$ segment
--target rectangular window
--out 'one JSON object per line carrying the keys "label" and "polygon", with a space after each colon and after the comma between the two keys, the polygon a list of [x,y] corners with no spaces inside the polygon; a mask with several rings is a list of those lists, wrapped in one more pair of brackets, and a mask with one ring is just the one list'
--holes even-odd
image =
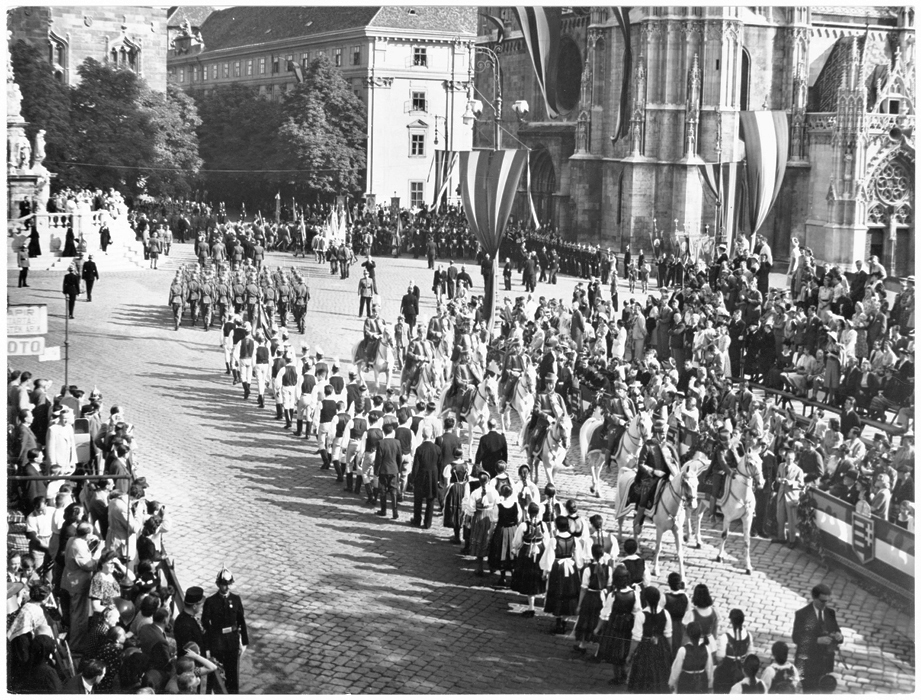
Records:
{"label": "rectangular window", "polygon": [[279,71],[279,56],[272,56],[272,74],[277,74]]}
{"label": "rectangular window", "polygon": [[305,69],[308,67],[310,59],[309,58],[309,52],[305,52],[302,56],[301,63],[302,67]]}
{"label": "rectangular window", "polygon": [[246,62],[246,75],[248,76],[252,76],[253,74],[253,60],[249,58]]}
{"label": "rectangular window", "polygon": [[266,72],[266,58],[264,57],[260,57],[259,60],[259,74],[264,75]]}
{"label": "rectangular window", "polygon": [[421,207],[424,202],[424,181],[410,181],[410,207]]}
{"label": "rectangular window", "polygon": [[361,45],[357,45],[352,47],[352,65],[356,66],[361,64]]}
{"label": "rectangular window", "polygon": [[236,77],[240,77],[241,73],[241,68],[240,61],[235,61],[233,64],[233,76]]}
{"label": "rectangular window", "polygon": [[410,157],[425,157],[425,133],[410,133]]}
{"label": "rectangular window", "polygon": [[211,65],[211,76],[212,80],[217,80],[218,76],[218,66],[216,63]]}
{"label": "rectangular window", "polygon": [[412,91],[411,96],[412,111],[427,112],[426,93],[423,91]]}
{"label": "rectangular window", "polygon": [[425,47],[413,47],[413,66],[427,67],[427,51]]}
{"label": "rectangular window", "polygon": [[198,82],[199,80],[199,67],[197,66],[193,66],[191,80],[193,82]]}
{"label": "rectangular window", "polygon": [[229,77],[229,63],[225,62],[223,63],[222,64],[222,77],[226,79],[227,78]]}
{"label": "rectangular window", "polygon": [[186,71],[184,67],[180,67],[179,72],[179,80],[180,84],[185,82]]}
{"label": "rectangular window", "polygon": [[333,53],[334,57],[334,65],[338,67],[342,67],[342,48],[336,48]]}

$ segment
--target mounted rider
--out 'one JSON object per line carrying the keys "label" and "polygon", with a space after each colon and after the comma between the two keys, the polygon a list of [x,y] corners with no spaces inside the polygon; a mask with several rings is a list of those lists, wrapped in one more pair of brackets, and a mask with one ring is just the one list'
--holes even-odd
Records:
{"label": "mounted rider", "polygon": [[372,304],[371,316],[365,320],[363,330],[364,334],[363,349],[359,349],[364,353],[367,371],[371,369],[375,361],[384,332],[384,326],[382,321],[379,316],[379,304]]}
{"label": "mounted rider", "polygon": [[611,457],[616,454],[621,440],[628,425],[636,415],[636,408],[633,401],[627,395],[628,386],[623,382],[617,380],[613,386],[614,396],[608,400],[605,410],[605,422],[603,427],[605,444],[605,465],[609,466]]}
{"label": "mounted rider", "polygon": [[431,362],[434,357],[434,350],[431,342],[423,337],[423,327],[421,323],[416,327],[416,338],[409,345],[407,349],[404,370],[404,375],[407,379],[407,384],[410,389],[418,384],[421,372],[425,365]]}
{"label": "mounted rider", "polygon": [[537,395],[532,415],[527,430],[530,437],[530,443],[533,453],[539,453],[544,439],[550,426],[566,416],[566,411],[563,399],[555,390],[557,379],[556,374],[550,373],[544,378],[545,386],[543,391]]}
{"label": "mounted rider", "polygon": [[501,380],[504,390],[500,398],[501,404],[500,408],[504,409],[505,405],[514,398],[519,382],[523,382],[526,393],[531,394],[535,388],[531,384],[530,371],[533,365],[531,358],[524,351],[523,343],[520,337],[514,337],[509,339],[509,346],[502,365]]}
{"label": "mounted rider", "polygon": [[667,477],[675,477],[679,474],[680,462],[676,448],[666,440],[667,422],[658,416],[653,423],[653,433],[640,450],[636,460],[637,472],[633,489],[637,512],[634,527],[634,535],[639,536],[645,516],[645,511],[656,504],[662,480]]}
{"label": "mounted rider", "polygon": [[477,388],[483,379],[480,366],[471,361],[470,353],[465,350],[460,353],[459,361],[454,365],[452,386],[444,399],[447,405],[459,397],[461,402],[458,412],[461,417],[465,416],[469,411],[471,402],[474,392],[469,390]]}
{"label": "mounted rider", "polygon": [[715,516],[717,504],[721,502],[724,495],[724,489],[733,473],[737,471],[744,454],[739,452],[736,446],[730,446],[731,432],[724,424],[717,433],[718,443],[714,451],[710,466],[707,473],[711,479],[711,489],[710,516],[712,520]]}

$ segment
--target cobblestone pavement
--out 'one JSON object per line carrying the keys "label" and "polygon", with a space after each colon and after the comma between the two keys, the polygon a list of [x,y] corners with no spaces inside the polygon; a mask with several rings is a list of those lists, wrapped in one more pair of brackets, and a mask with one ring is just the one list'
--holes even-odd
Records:
{"label": "cobblestone pavement", "polygon": [[[172,268],[192,258],[190,245],[176,245],[159,270],[107,274],[103,258],[93,303],[80,300],[70,328],[70,382],[88,389],[97,384],[108,406],[118,400],[139,428],[140,470],[151,480],[153,496],[167,503],[177,526],[165,539],[183,585],[203,585],[209,595],[222,563],[232,570],[247,611],[251,645],[242,663],[243,693],[492,693],[609,692],[610,668],[586,663],[571,653],[572,640],[547,634],[552,621],[540,612],[533,620],[519,618],[526,600],[473,575],[473,561],[448,542],[450,533],[437,523],[429,532],[408,528],[409,506],[403,503],[399,522],[375,517],[358,496],[343,493],[328,472],[320,472],[314,443],[296,439],[275,421],[272,408],[259,411],[225,376],[218,332],[187,327],[173,332],[165,303]],[[914,618],[838,569],[829,569],[805,553],[755,539],[752,544],[753,576],[746,576],[740,566],[741,536],[731,535],[726,563],[714,563],[718,534],[708,528],[704,548],[687,553],[687,586],[707,582],[724,619],[732,606],[744,609],[759,653],[766,661],[772,641],[790,638],[793,611],[805,603],[812,585],[822,579],[831,585],[846,641],[838,670],[841,689],[854,692],[912,692],[914,688]],[[309,270],[312,296],[306,341],[331,355],[346,356],[362,332],[357,313],[357,277],[341,282],[310,261],[295,262]],[[422,316],[432,313],[431,275],[422,259],[379,259],[378,275],[386,319],[394,318],[408,279],[414,277],[422,291]],[[63,300],[58,273],[33,273],[30,289],[15,289],[15,275],[8,275],[9,302],[50,304],[49,346],[63,343]],[[576,497],[583,512],[611,513],[612,483],[605,486],[601,500],[588,495],[590,476],[576,455],[556,480],[563,498]],[[10,359],[11,365],[63,384],[63,362],[43,363],[27,357]],[[574,280],[562,279],[557,289],[541,284],[536,291],[570,299]],[[675,567],[673,545],[666,541],[659,585]],[[269,264],[290,266],[291,257],[271,254]],[[647,556],[654,533],[647,528],[642,542]],[[471,265],[470,273],[481,290],[480,271]],[[514,447],[513,466],[521,462],[520,449]]]}

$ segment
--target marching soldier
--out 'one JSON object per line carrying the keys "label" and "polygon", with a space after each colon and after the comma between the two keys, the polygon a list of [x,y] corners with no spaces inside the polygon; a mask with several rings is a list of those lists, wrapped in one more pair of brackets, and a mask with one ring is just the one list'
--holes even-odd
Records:
{"label": "marching soldier", "polygon": [[193,270],[186,287],[187,300],[190,308],[192,325],[194,327],[197,321],[198,315],[198,305],[200,300],[201,294],[200,284],[194,270]]}
{"label": "marching soldier", "polygon": [[291,294],[291,290],[286,279],[282,277],[275,290],[275,295],[281,326],[287,326],[288,307]]}
{"label": "marching soldier", "polygon": [[[220,663],[224,670],[226,681],[226,689],[229,694],[239,694],[239,662],[249,643],[243,605],[240,597],[230,591],[235,579],[229,570],[223,567],[216,578],[217,592],[206,599],[202,613],[202,627],[204,632],[205,650],[207,656]],[[215,690],[213,683],[209,678],[209,694]]]}
{"label": "marching soldier", "polygon": [[206,331],[210,330],[212,319],[212,308],[214,297],[214,291],[212,283],[209,276],[203,273],[202,280],[200,283],[200,307],[203,320],[203,324]]}
{"label": "marching soldier", "polygon": [[178,269],[170,287],[169,294],[169,304],[172,308],[175,328],[174,329],[178,331],[181,322],[183,303],[185,296],[185,292],[181,277],[181,273]]}
{"label": "marching soldier", "polygon": [[310,298],[309,289],[304,279],[299,275],[295,275],[295,281],[292,292],[293,299],[295,320],[300,333],[305,333],[305,321],[307,304]]}
{"label": "marching soldier", "polygon": [[214,300],[216,305],[219,318],[219,323],[223,323],[227,317],[229,304],[231,297],[231,288],[227,281],[226,276],[219,276],[214,287]]}
{"label": "marching soldier", "polygon": [[242,311],[246,293],[246,288],[240,272],[237,272],[235,276],[231,287],[234,313],[239,315]]}
{"label": "marching soldier", "polygon": [[264,286],[262,290],[262,297],[266,320],[270,326],[274,325],[274,317],[276,305],[277,292],[271,278],[264,278]]}
{"label": "marching soldier", "polygon": [[255,309],[260,297],[261,292],[256,282],[252,272],[249,275],[245,289],[245,301],[247,309],[247,315],[249,320],[252,321],[255,317]]}

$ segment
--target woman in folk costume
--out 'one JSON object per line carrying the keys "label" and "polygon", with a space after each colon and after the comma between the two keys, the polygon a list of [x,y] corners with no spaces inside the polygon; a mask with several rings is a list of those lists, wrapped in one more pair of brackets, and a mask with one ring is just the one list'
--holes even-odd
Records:
{"label": "woman in folk costume", "polygon": [[581,548],[570,532],[570,519],[565,516],[557,516],[554,523],[556,531],[545,551],[541,561],[541,566],[547,581],[547,590],[545,600],[544,611],[553,614],[556,618],[556,624],[551,633],[564,634],[566,629],[566,618],[575,615],[580,591],[580,581],[579,574],[583,561]]}
{"label": "woman in folk costume", "polygon": [[512,548],[516,553],[511,582],[511,586],[514,591],[528,597],[528,609],[522,613],[523,617],[535,617],[534,598],[545,593],[545,582],[540,564],[542,556],[550,540],[549,533],[541,521],[541,505],[536,502],[530,502],[527,508],[527,520],[518,525],[512,543]]}
{"label": "woman in folk costume", "polygon": [[668,682],[671,666],[671,650],[670,641],[672,634],[670,618],[660,603],[660,594],[657,588],[651,586],[644,589],[641,595],[642,610],[636,613],[631,636],[630,651],[626,661],[630,668],[628,690],[633,693],[668,693]]}
{"label": "woman in folk costume", "polygon": [[731,628],[719,636],[715,652],[715,656],[718,666],[714,674],[713,685],[714,693],[728,693],[732,687],[744,678],[743,662],[753,648],[753,640],[749,631],[744,628],[745,617],[742,610],[737,608],[730,611],[729,616]]}
{"label": "woman in folk costume", "polygon": [[715,641],[719,634],[719,616],[715,608],[708,587],[704,584],[699,584],[695,586],[691,600],[692,608],[687,612],[684,618],[685,627],[695,621],[700,624],[702,638],[712,653],[715,648]]}
{"label": "woman in folk costume", "polygon": [[447,486],[444,503],[443,522],[444,527],[452,528],[454,533],[451,544],[461,544],[460,533],[465,517],[464,504],[469,493],[469,471],[468,464],[463,460],[461,448],[461,455],[446,466],[442,477]]}
{"label": "woman in folk costume", "polygon": [[479,577],[484,576],[483,561],[489,552],[489,541],[495,519],[495,513],[499,495],[489,486],[489,474],[485,472],[479,472],[479,487],[470,491],[465,501],[465,511],[472,513],[471,530],[469,545],[470,552],[476,559],[476,566],[474,574]]}
{"label": "woman in folk costume", "polygon": [[639,595],[630,582],[630,576],[624,564],[619,564],[613,570],[609,594],[605,598],[598,625],[595,630],[599,643],[596,658],[598,662],[607,662],[613,664],[614,676],[609,682],[612,686],[626,683],[626,658],[629,651],[635,613],[639,610]]}
{"label": "woman in folk costume", "polygon": [[674,658],[681,647],[684,635],[684,619],[690,604],[681,575],[677,572],[671,572],[668,577],[669,590],[665,594],[664,606],[672,621],[672,657]]}
{"label": "woman in folk costume", "polygon": [[591,560],[583,570],[581,580],[581,588],[576,612],[578,616],[574,632],[577,642],[574,648],[578,653],[586,653],[585,643],[597,641],[594,631],[598,628],[605,598],[610,587],[612,578],[612,572],[610,560],[606,556],[604,545],[594,544],[591,547]]}
{"label": "woman in folk costume", "polygon": [[515,556],[517,551],[513,546],[513,540],[518,528],[521,511],[510,484],[506,482],[501,482],[498,488],[498,495],[500,499],[497,505],[497,515],[493,532],[490,540],[488,558],[488,564],[491,573],[498,569],[500,573],[499,586],[506,586],[506,571],[513,569]]}
{"label": "woman in folk costume", "polygon": [[708,693],[713,686],[713,662],[708,649],[702,642],[700,625],[693,621],[687,628],[688,643],[679,648],[672,666],[669,681],[669,687],[679,694],[701,694]]}
{"label": "woman in folk costume", "polygon": [[625,556],[622,562],[626,568],[630,576],[630,581],[631,585],[636,585],[642,588],[650,585],[650,578],[649,573],[646,567],[646,561],[637,554],[638,544],[635,539],[631,538],[624,541],[624,552]]}

